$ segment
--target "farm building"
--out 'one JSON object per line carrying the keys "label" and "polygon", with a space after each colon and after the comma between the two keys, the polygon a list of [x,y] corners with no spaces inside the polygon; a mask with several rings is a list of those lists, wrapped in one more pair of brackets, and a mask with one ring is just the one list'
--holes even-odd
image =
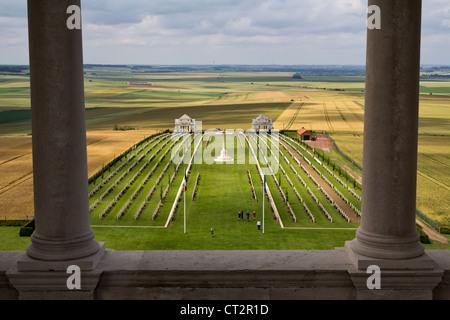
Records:
{"label": "farm building", "polygon": [[253,129],[257,132],[264,131],[268,132],[274,129],[273,126],[273,120],[266,117],[266,116],[262,114],[255,119],[253,119],[252,124],[252,129]]}
{"label": "farm building", "polygon": [[313,132],[310,131],[304,128],[301,129],[296,132],[300,135],[302,141],[307,141],[312,140],[314,135]]}
{"label": "farm building", "polygon": [[174,132],[193,132],[196,130],[195,119],[190,118],[188,115],[184,114],[181,118],[177,119],[175,119],[175,125]]}

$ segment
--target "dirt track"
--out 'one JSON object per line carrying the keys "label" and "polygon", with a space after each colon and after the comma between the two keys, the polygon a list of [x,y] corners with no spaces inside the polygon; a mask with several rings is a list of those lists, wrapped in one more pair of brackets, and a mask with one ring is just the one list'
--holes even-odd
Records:
{"label": "dirt track", "polygon": [[303,141],[313,148],[319,148],[317,149],[327,150],[334,149],[335,147],[333,143],[331,141],[326,135],[322,134],[317,134],[316,139],[315,141],[309,140],[311,141]]}
{"label": "dirt track", "polygon": [[437,241],[443,243],[448,243],[448,239],[444,236],[434,230],[430,228],[422,222],[420,220],[416,219],[416,223],[420,226],[421,226],[423,231],[428,235],[431,240]]}

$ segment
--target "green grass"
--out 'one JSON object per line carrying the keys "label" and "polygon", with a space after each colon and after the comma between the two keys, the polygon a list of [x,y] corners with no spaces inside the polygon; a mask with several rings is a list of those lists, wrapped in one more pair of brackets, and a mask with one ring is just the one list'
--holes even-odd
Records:
{"label": "green grass", "polygon": [[[176,221],[167,229],[119,228],[109,228],[93,227],[97,241],[104,242],[107,248],[118,250],[332,250],[337,247],[343,247],[346,241],[355,239],[355,230],[332,230],[302,229],[296,230],[292,229],[280,229],[278,222],[271,220],[265,222],[265,234],[257,230],[255,222],[239,221],[235,220],[227,224],[227,228],[218,225],[214,230],[214,238],[211,237],[209,226],[205,224],[201,226],[187,223],[187,233],[184,234],[182,220]],[[0,227],[0,251],[24,251],[30,243],[30,237],[19,237],[19,227]],[[433,243],[424,245],[426,249],[446,250],[450,249],[450,245],[433,241]],[[231,225],[233,229],[227,229]]]}
{"label": "green grass", "polygon": [[441,94],[450,94],[450,86],[444,87],[446,86],[434,87],[430,87],[422,85],[419,87],[420,93],[424,93]]}
{"label": "green grass", "polygon": [[0,88],[0,94],[11,93],[21,92],[24,91],[28,91],[29,94],[29,87],[3,87],[5,88]]}
{"label": "green grass", "polygon": [[19,122],[27,121],[31,120],[31,110],[7,110],[5,111],[0,111],[0,125],[5,124],[9,124]]}
{"label": "green grass", "polygon": [[25,250],[30,243],[30,237],[20,237],[19,234],[20,227],[0,227],[0,251],[6,251]]}
{"label": "green grass", "polygon": [[255,222],[238,221],[237,218],[231,217],[229,221],[216,225],[214,229],[214,238],[210,234],[210,225],[206,221],[198,226],[188,219],[186,235],[184,234],[183,223],[180,219],[172,224],[170,228],[166,229],[117,229],[94,228],[97,240],[105,242],[107,247],[117,250],[296,250],[331,250],[337,247],[343,247],[345,242],[354,238],[355,230],[281,230],[277,221],[270,220],[265,223],[265,234],[258,230]]}
{"label": "green grass", "polygon": [[[196,224],[192,220],[187,220],[187,233],[184,234],[183,219],[176,219],[168,229],[136,228],[131,227],[125,228],[112,228],[92,227],[96,235],[96,241],[105,242],[107,248],[118,250],[331,250],[337,247],[343,247],[346,241],[355,238],[355,230],[297,230],[281,229],[278,222],[268,219],[265,223],[265,233],[257,229],[255,222],[239,221],[234,216],[227,219],[222,219],[220,224],[214,223],[214,237],[210,236],[211,220],[206,220],[200,224]],[[0,227],[0,251],[25,250],[30,242],[30,237],[19,237],[19,227]]]}

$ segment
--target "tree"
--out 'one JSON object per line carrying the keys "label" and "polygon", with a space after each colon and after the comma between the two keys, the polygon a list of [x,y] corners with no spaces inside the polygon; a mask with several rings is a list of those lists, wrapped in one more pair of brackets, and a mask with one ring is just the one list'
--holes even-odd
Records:
{"label": "tree", "polygon": [[295,79],[303,79],[300,73],[298,72],[296,72],[293,76],[292,78]]}

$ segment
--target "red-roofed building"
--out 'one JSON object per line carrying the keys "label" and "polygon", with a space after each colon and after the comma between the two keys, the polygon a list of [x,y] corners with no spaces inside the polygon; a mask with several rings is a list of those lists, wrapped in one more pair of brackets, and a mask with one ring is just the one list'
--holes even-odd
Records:
{"label": "red-roofed building", "polygon": [[313,134],[312,132],[304,128],[301,129],[296,132],[301,136],[301,140],[303,141],[307,141],[312,140]]}

